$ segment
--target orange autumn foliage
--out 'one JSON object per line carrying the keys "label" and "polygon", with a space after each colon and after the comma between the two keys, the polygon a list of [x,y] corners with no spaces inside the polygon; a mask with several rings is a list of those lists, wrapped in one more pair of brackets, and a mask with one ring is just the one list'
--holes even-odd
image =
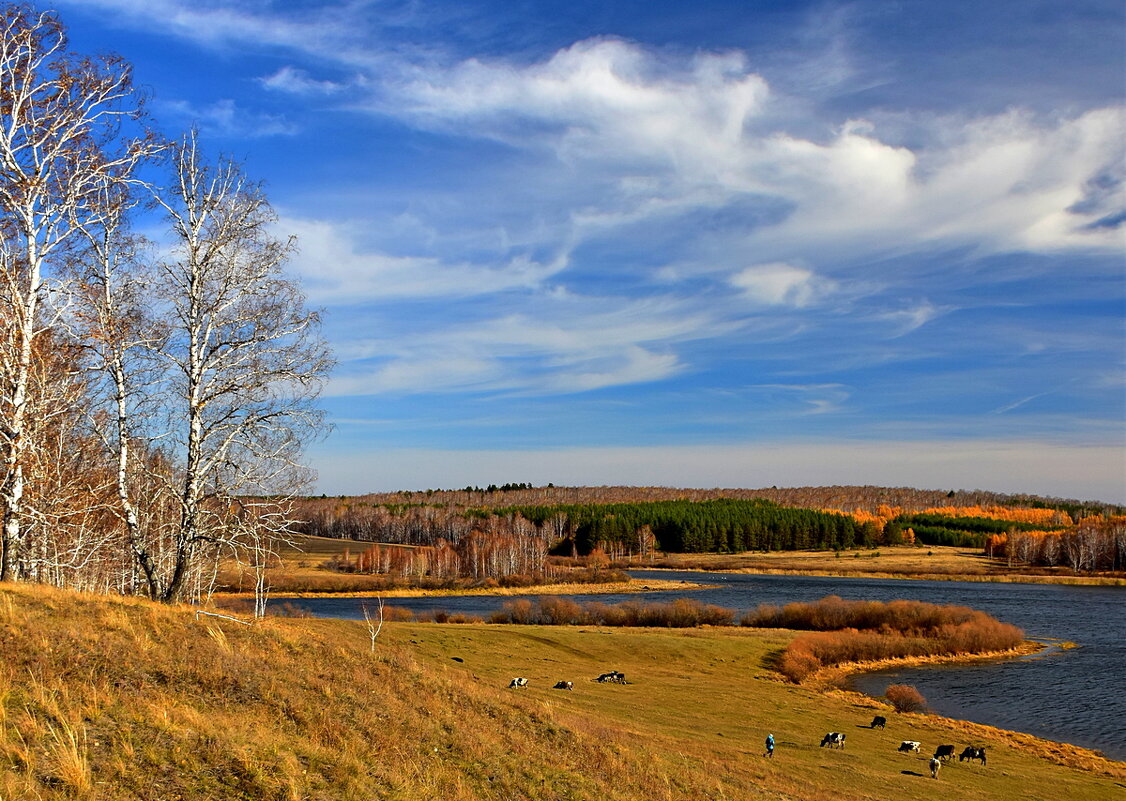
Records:
{"label": "orange autumn foliage", "polygon": [[1069,525],[1071,521],[1066,513],[1053,509],[1031,508],[1018,508],[998,506],[970,506],[966,507],[944,506],[925,509],[923,514],[935,514],[956,517],[978,517],[1047,526],[1062,525]]}

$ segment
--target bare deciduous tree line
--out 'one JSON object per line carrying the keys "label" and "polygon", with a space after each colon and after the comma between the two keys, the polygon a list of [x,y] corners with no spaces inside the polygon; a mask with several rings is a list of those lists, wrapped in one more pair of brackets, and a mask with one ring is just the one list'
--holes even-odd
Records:
{"label": "bare deciduous tree line", "polygon": [[[133,83],[130,65],[115,56],[85,57],[68,51],[65,30],[57,16],[18,4],[0,8],[0,479],[0,580],[23,580],[143,595],[169,602],[208,594],[219,559],[232,553],[256,570],[260,612],[267,592],[262,574],[278,539],[288,537],[295,524],[292,496],[307,486],[309,476],[300,463],[303,446],[324,427],[314,403],[332,361],[314,313],[309,311],[298,288],[281,271],[294,243],[274,234],[275,215],[260,188],[230,159],[207,160],[194,131],[171,143],[149,132],[142,95]],[[158,247],[133,233],[132,221],[145,212],[162,217],[166,232]]]}
{"label": "bare deciduous tree line", "polygon": [[1077,572],[1120,571],[1126,568],[1126,517],[1112,517],[1104,520],[1098,519],[1085,520],[1075,527],[1060,531],[1014,531],[990,537],[985,544],[986,552],[993,556],[1006,558],[1011,567],[1015,563],[1049,567],[1066,566]]}

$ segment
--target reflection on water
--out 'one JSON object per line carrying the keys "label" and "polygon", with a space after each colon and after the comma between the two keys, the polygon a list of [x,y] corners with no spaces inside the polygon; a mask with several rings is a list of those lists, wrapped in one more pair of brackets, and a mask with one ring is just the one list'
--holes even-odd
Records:
{"label": "reflection on water", "polygon": [[[812,601],[833,593],[847,600],[909,599],[939,604],[960,604],[979,609],[1023,628],[1029,637],[1079,643],[1079,648],[1053,648],[1035,658],[876,672],[855,678],[854,687],[879,696],[890,682],[915,685],[937,713],[1100,749],[1109,757],[1126,760],[1126,699],[1121,691],[1121,677],[1126,674],[1126,588],[788,576],[772,576],[655,571],[630,571],[634,577],[713,582],[722,586],[713,589],[664,592],[652,597],[667,600],[682,596],[746,612],[761,603],[781,604],[796,601]],[[392,604],[419,612],[441,610],[485,616],[511,598],[490,596],[451,596],[436,598],[396,598]],[[322,617],[362,620],[363,598],[276,598],[276,603],[289,602]],[[615,594],[566,595],[579,602],[593,600],[610,603],[639,599],[637,595]]]}

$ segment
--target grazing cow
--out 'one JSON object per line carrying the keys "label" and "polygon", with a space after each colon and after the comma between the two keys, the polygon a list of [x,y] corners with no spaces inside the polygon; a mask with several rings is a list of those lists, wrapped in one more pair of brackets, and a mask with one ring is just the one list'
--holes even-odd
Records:
{"label": "grazing cow", "polygon": [[912,752],[919,753],[921,743],[917,741],[903,741],[898,748],[898,752]]}
{"label": "grazing cow", "polygon": [[625,674],[615,670],[607,673],[601,674],[596,680],[597,682],[604,683],[614,683],[625,684]]}
{"label": "grazing cow", "polygon": [[953,758],[955,751],[955,747],[952,745],[939,745],[932,758],[945,761],[947,759]]}
{"label": "grazing cow", "polygon": [[962,761],[980,759],[982,765],[986,765],[986,755],[984,747],[979,747],[967,746],[959,756],[959,761]]}
{"label": "grazing cow", "polygon": [[885,728],[886,722],[886,718],[883,716],[875,716],[870,724],[870,728]]}
{"label": "grazing cow", "polygon": [[554,685],[554,689],[569,690],[573,690],[573,682],[569,681],[559,681]]}
{"label": "grazing cow", "polygon": [[936,757],[932,757],[929,763],[932,778],[937,780],[938,776],[939,770],[942,764],[941,760]]}
{"label": "grazing cow", "polygon": [[822,748],[828,744],[830,747],[835,746],[844,749],[846,734],[837,732],[831,732],[826,734],[820,744]]}
{"label": "grazing cow", "polygon": [[524,688],[528,686],[528,679],[523,677],[517,677],[512,679],[509,685],[509,688]]}

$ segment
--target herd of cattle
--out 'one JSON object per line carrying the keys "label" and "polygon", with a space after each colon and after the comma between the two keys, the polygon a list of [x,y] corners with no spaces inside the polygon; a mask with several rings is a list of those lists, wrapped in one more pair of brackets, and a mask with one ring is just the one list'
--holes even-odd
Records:
{"label": "herd of cattle", "polygon": [[[947,760],[953,758],[955,751],[955,745],[938,745],[929,763],[932,778],[937,779],[940,767]],[[966,746],[959,756],[959,762],[979,760],[984,767],[986,763],[986,752],[984,747]],[[844,748],[846,735],[840,732],[828,732],[822,739],[820,746]],[[920,753],[921,742],[910,740],[901,742],[897,750],[906,753]],[[868,728],[886,728],[886,718],[882,716],[875,716]]]}
{"label": "herd of cattle", "polygon": [[[939,745],[929,762],[931,777],[937,779],[940,767],[948,759],[952,759],[955,752],[955,745]],[[980,760],[982,765],[986,765],[986,753],[984,747],[966,746],[959,756],[959,762],[966,761]],[[844,749],[847,734],[840,732],[830,732],[825,734],[820,744],[821,747],[833,747]],[[627,684],[624,673],[614,670],[602,674],[592,680],[599,683],[608,683]],[[921,741],[906,740],[901,742],[897,750],[906,753],[920,753]],[[526,688],[530,681],[525,677],[515,677],[510,681],[509,688]],[[884,716],[875,716],[868,728],[885,728],[887,721]],[[553,689],[574,690],[573,681],[562,680],[553,685]]]}
{"label": "herd of cattle", "polygon": [[[592,680],[601,683],[607,683],[626,684],[625,674],[619,671],[615,670],[603,674]],[[526,688],[530,681],[525,677],[514,677],[508,686],[510,689],[517,688]],[[560,680],[553,685],[553,689],[573,690],[574,686],[572,681],[564,680]]]}

